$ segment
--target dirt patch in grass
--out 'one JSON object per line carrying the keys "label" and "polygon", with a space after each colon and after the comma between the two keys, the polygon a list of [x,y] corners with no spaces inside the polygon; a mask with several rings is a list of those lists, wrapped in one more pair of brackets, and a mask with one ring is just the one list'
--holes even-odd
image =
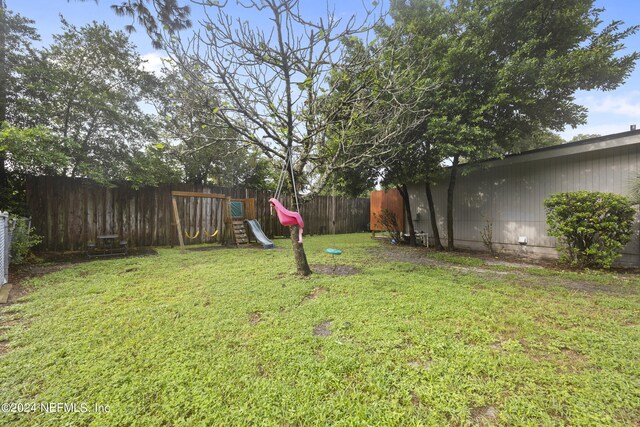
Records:
{"label": "dirt patch in grass", "polygon": [[445,261],[429,258],[426,254],[426,249],[421,247],[415,248],[391,246],[372,249],[372,253],[377,257],[385,261],[404,262],[420,265],[425,265],[437,267],[449,268],[465,272],[488,273],[502,275],[510,274],[512,272],[499,271],[482,268],[481,267],[456,265]]}
{"label": "dirt patch in grass", "polygon": [[311,292],[304,296],[300,304],[302,304],[310,300],[313,300],[317,298],[321,295],[327,292],[326,288],[319,287],[315,287]]}
{"label": "dirt patch in grass", "polygon": [[357,268],[345,265],[332,265],[316,264],[311,266],[311,270],[316,273],[337,276],[349,276],[359,274],[360,272]]}
{"label": "dirt patch in grass", "polygon": [[327,320],[321,323],[315,327],[314,327],[313,331],[313,335],[316,336],[330,336],[331,334],[330,327],[333,321]]}
{"label": "dirt patch in grass", "polygon": [[634,295],[638,294],[638,290],[633,288],[620,286],[618,283],[614,284],[603,284],[584,281],[576,281],[564,279],[558,280],[552,276],[548,277],[530,276],[522,272],[520,275],[530,280],[522,280],[517,282],[519,285],[530,288],[544,288],[550,286],[559,286],[571,291],[587,293],[602,293],[610,295]]}
{"label": "dirt patch in grass", "polygon": [[224,246],[226,245],[211,245],[209,246],[205,246],[195,247],[191,248],[187,246],[184,250],[191,252],[198,252],[209,251],[227,249],[235,249],[238,247],[234,245]]}
{"label": "dirt patch in grass", "polygon": [[191,247],[187,246],[185,250],[189,252],[202,252],[219,250],[228,249],[240,249],[255,250],[259,251],[264,250],[282,250],[285,248],[276,247],[269,249],[264,249],[262,244],[252,242],[252,243],[238,245],[232,244],[224,245],[212,244],[207,246],[203,246]]}
{"label": "dirt patch in grass", "polygon": [[23,281],[30,278],[37,277],[64,269],[72,266],[75,263],[69,262],[60,263],[52,264],[48,263],[44,264],[31,264],[15,267],[11,266],[9,279],[12,284],[18,284]]}
{"label": "dirt patch in grass", "polygon": [[263,378],[268,378],[269,376],[269,374],[265,368],[265,367],[259,364],[257,367],[258,375],[259,376]]}
{"label": "dirt patch in grass", "polygon": [[382,261],[386,261],[405,262],[422,265],[430,265],[437,266],[441,264],[446,265],[446,264],[428,258],[425,254],[425,250],[421,248],[416,249],[407,247],[399,247],[395,246],[381,245],[380,247],[372,248],[370,252]]}
{"label": "dirt patch in grass", "polygon": [[251,325],[255,325],[262,321],[261,312],[257,311],[256,311],[249,314],[249,322]]}
{"label": "dirt patch in grass", "polygon": [[418,395],[415,391],[411,391],[411,401],[414,406],[420,406],[421,402],[421,401]]}
{"label": "dirt patch in grass", "polygon": [[253,250],[258,252],[262,251],[266,252],[275,251],[281,251],[286,250],[291,248],[283,247],[276,247],[265,249],[263,245],[259,243],[250,243],[247,245],[241,246],[241,248],[246,249]]}
{"label": "dirt patch in grass", "polygon": [[[377,248],[373,249],[374,254],[376,252],[390,260],[420,264],[433,265],[450,265],[452,264],[439,260],[429,258],[428,254],[440,253],[447,254],[454,256],[471,258],[483,261],[486,266],[495,267],[502,267],[516,269],[521,268],[555,270],[561,272],[582,272],[585,271],[577,267],[573,267],[560,263],[557,259],[549,258],[535,258],[513,253],[501,252],[495,255],[486,252],[461,249],[456,249],[452,252],[447,251],[443,252],[436,252],[433,248],[419,247],[410,247],[405,245],[397,246],[391,245],[387,243],[383,243]],[[615,266],[608,271],[612,273],[640,276],[640,268],[624,267]],[[389,256],[388,252],[403,252],[403,253]]]}
{"label": "dirt patch in grass", "polygon": [[[51,252],[37,252],[36,255],[39,259],[47,263],[62,264],[73,264],[104,259],[124,258],[142,256],[152,256],[159,255],[155,249],[148,247],[143,247],[141,248],[129,248],[127,257],[123,254],[119,254],[111,256],[101,257],[95,257],[89,258],[85,251]],[[36,266],[39,264],[33,264]]]}
{"label": "dirt patch in grass", "polygon": [[566,347],[561,349],[562,352],[567,359],[569,363],[574,365],[577,364],[581,364],[586,362],[588,358],[584,355],[572,349]]}
{"label": "dirt patch in grass", "polygon": [[496,409],[492,406],[483,406],[481,407],[473,408],[471,411],[472,422],[471,425],[482,426],[494,425],[496,422],[498,413]]}
{"label": "dirt patch in grass", "polygon": [[[568,279],[564,277],[551,275],[538,275],[524,270],[528,268],[540,268],[541,264],[530,264],[505,261],[497,261],[489,256],[470,252],[454,252],[455,255],[471,256],[481,260],[485,260],[485,264],[488,268],[459,265],[438,259],[428,258],[426,248],[415,248],[398,246],[382,245],[370,251],[378,259],[390,262],[403,262],[421,265],[425,265],[472,273],[499,275],[516,275],[520,280],[512,282],[521,286],[532,288],[543,288],[547,286],[560,286],[569,290],[588,293],[603,293],[613,295],[636,295],[640,291],[636,288],[624,287],[618,283],[606,284]],[[510,268],[506,271],[501,271],[499,267]],[[548,269],[552,264],[546,264]],[[558,270],[559,275],[563,272]],[[557,268],[557,264],[552,265]]]}
{"label": "dirt patch in grass", "polygon": [[579,281],[570,281],[564,280],[557,283],[559,285],[570,290],[572,290],[590,293],[596,292],[600,292],[613,295],[619,295],[621,294],[630,295],[638,293],[632,289],[620,287],[620,286],[615,284],[611,285],[598,284],[594,283]]}
{"label": "dirt patch in grass", "polygon": [[29,290],[24,284],[26,280],[65,269],[71,267],[74,263],[68,262],[55,264],[31,264],[10,268],[9,283],[12,283],[12,288],[9,294],[8,300],[6,304],[0,305],[1,308],[16,303],[19,299],[28,294]]}
{"label": "dirt patch in grass", "polygon": [[426,360],[413,359],[408,362],[408,366],[415,369],[426,369],[426,370],[430,369],[432,362],[430,359]]}

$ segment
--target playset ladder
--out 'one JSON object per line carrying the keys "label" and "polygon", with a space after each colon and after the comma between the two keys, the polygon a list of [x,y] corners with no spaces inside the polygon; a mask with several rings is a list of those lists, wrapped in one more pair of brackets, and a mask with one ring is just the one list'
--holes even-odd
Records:
{"label": "playset ladder", "polygon": [[246,235],[246,229],[243,221],[232,221],[232,223],[235,239],[236,244],[249,244],[247,233]]}

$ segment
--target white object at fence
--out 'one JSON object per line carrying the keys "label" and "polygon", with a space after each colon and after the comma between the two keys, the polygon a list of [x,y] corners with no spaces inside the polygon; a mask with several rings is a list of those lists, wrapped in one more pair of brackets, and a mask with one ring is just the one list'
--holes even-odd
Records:
{"label": "white object at fence", "polygon": [[0,286],[1,286],[8,282],[10,246],[11,246],[11,239],[9,223],[10,222],[8,213],[0,212]]}

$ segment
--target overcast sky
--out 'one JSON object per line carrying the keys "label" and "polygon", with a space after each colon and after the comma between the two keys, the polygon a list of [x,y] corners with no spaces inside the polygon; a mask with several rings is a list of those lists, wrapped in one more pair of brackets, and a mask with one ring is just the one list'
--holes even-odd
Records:
{"label": "overcast sky", "polygon": [[[578,103],[587,107],[589,111],[588,123],[575,129],[569,128],[560,133],[563,138],[568,139],[579,133],[610,134],[629,130],[629,125],[636,124],[640,127],[640,64],[624,85],[615,91],[605,92],[598,91],[578,92],[576,96]],[[130,18],[119,18],[111,11],[109,6],[114,3],[121,3],[122,0],[100,0],[97,4],[92,0],[85,2],[73,0],[7,0],[8,8],[34,20],[45,45],[50,43],[52,34],[60,32],[60,13],[71,23],[79,26],[92,21],[105,21],[113,28],[120,29],[131,22]],[[640,0],[597,0],[595,5],[607,9],[601,16],[605,24],[615,20],[624,20],[626,25],[640,25]],[[148,62],[148,69],[153,70],[160,66],[163,53],[152,48],[145,32],[141,30],[131,35],[131,41],[138,46],[140,52]],[[329,0],[329,7],[334,8],[337,16],[348,16],[354,13],[363,15],[362,0]],[[322,16],[326,6],[325,2],[320,0],[300,0],[305,16]],[[636,34],[626,40],[626,52],[630,52],[640,50],[640,34]],[[234,16],[247,15],[244,10],[233,5],[236,1],[230,0],[232,7],[230,13]],[[201,14],[197,6],[193,10],[193,20],[196,21]],[[262,22],[251,22],[258,26]]]}

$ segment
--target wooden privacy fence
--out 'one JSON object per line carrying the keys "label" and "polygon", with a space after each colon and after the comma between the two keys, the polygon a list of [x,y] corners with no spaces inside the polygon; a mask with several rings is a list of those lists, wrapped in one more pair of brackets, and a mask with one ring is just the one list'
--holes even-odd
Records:
{"label": "wooden privacy fence", "polygon": [[[133,247],[178,245],[178,238],[176,228],[172,218],[172,191],[198,192],[223,194],[232,199],[256,199],[252,209],[264,232],[270,238],[289,235],[289,229],[280,225],[268,201],[273,193],[241,188],[231,188],[182,184],[136,189],[127,184],[110,187],[101,186],[89,180],[60,177],[28,177],[27,182],[27,202],[37,234],[43,236],[42,249],[55,251],[72,250],[84,250],[87,242],[102,234],[118,234]],[[305,234],[335,234],[367,231],[369,220],[369,199],[356,199],[326,196],[318,196],[303,203],[299,209],[305,221]],[[200,230],[197,239],[185,239],[185,245],[212,242],[221,243],[228,234],[225,229],[222,204],[215,199],[182,197],[178,201],[178,209],[183,229],[192,237]],[[293,201],[288,196],[283,202],[289,209],[294,209]],[[208,237],[217,227],[221,228],[215,237]]]}

